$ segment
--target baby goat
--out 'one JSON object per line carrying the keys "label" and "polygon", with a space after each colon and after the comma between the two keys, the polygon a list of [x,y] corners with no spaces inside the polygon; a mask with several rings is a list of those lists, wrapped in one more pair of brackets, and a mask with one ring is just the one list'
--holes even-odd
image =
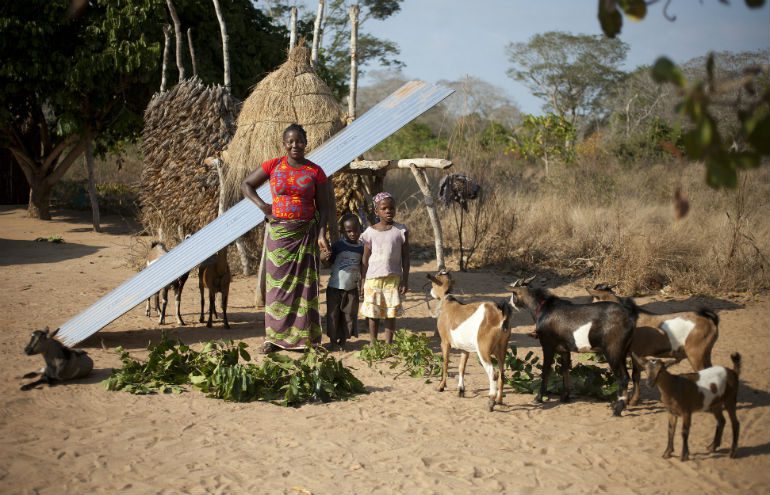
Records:
{"label": "baby goat", "polygon": [[50,386],[54,382],[79,378],[87,376],[93,370],[93,362],[86,352],[81,350],[72,350],[53,338],[59,329],[49,334],[49,330],[47,326],[44,330],[37,330],[32,332],[31,338],[24,351],[28,355],[43,354],[46,365],[39,371],[33,371],[22,376],[26,379],[41,376],[39,380],[22,385],[21,390],[29,390],[41,383],[46,383]]}
{"label": "baby goat", "polygon": [[721,366],[715,366],[693,373],[677,375],[670,374],[661,360],[654,358],[647,362],[648,384],[659,388],[663,402],[669,412],[668,437],[667,447],[663,454],[664,459],[670,457],[673,451],[674,436],[678,417],[682,416],[682,435],[683,445],[680,459],[685,462],[689,457],[688,439],[692,413],[698,411],[711,412],[717,420],[717,424],[714,439],[707,449],[712,454],[720,445],[725,422],[722,410],[726,409],[730,418],[733,436],[729,457],[735,458],[738,443],[740,426],[736,414],[736,409],[741,363],[741,356],[738,352],[731,354],[734,369],[728,369]]}
{"label": "baby goat", "polygon": [[[690,311],[659,315],[640,308],[636,327],[633,334],[631,347],[632,363],[632,379],[634,390],[629,404],[634,406],[638,403],[640,392],[640,377],[643,364],[638,361],[640,357],[649,356],[675,358],[677,363],[686,357],[695,372],[712,366],[711,353],[718,336],[719,316],[711,310],[703,308],[696,312]],[[627,304],[634,304],[632,299],[620,297],[613,292],[613,287],[606,284],[598,284],[593,289],[587,288],[587,292],[592,295],[594,301],[620,302],[624,298]]]}
{"label": "baby goat", "polygon": [[[152,296],[147,299],[145,315],[151,317],[151,299],[154,298],[155,308],[156,312],[159,316],[158,324],[165,324],[165,317],[169,287],[173,288],[175,299],[175,310],[176,320],[179,325],[184,326],[185,324],[181,315],[181,297],[183,288],[189,276],[189,271],[185,273]],[[146,262],[146,266],[149,266],[168,252],[166,246],[161,242],[157,241],[153,241]]]}
{"label": "baby goat", "polygon": [[[476,352],[489,380],[489,393],[488,408],[490,412],[494,410],[495,404],[502,404],[505,358],[510,332],[509,319],[511,310],[506,303],[497,304],[490,302],[461,303],[450,295],[454,282],[449,274],[443,271],[435,276],[426,274],[432,284],[431,295],[440,301],[437,313],[437,327],[440,336],[443,360],[442,367],[442,378],[437,389],[442,392],[446,386],[450,347],[462,351],[459,367],[458,396],[464,396],[464,373],[470,352]],[[497,383],[495,380],[492,356],[496,358],[498,365]]]}
{"label": "baby goat", "polygon": [[223,325],[226,330],[230,328],[227,318],[227,306],[231,274],[227,260],[227,248],[225,247],[204,261],[199,267],[199,273],[198,271],[201,309],[199,322],[204,322],[204,309],[205,305],[204,294],[205,289],[208,288],[209,292],[209,312],[208,316],[207,327],[212,327],[212,316],[216,316],[215,301],[215,296],[217,292],[221,293],[223,320]]}
{"label": "baby goat", "polygon": [[517,311],[519,305],[528,308],[536,324],[535,333],[540,342],[543,353],[542,379],[540,390],[534,399],[538,402],[542,402],[542,398],[547,392],[547,383],[556,351],[560,354],[563,382],[562,403],[570,400],[570,384],[571,352],[599,351],[604,355],[614,376],[618,383],[618,399],[613,408],[613,414],[619,417],[627,401],[628,372],[625,361],[630,347],[632,334],[636,323],[637,313],[635,307],[607,302],[588,304],[575,304],[570,301],[555,296],[545,290],[527,287],[534,277],[526,280],[518,280],[509,286],[512,292],[510,303]]}

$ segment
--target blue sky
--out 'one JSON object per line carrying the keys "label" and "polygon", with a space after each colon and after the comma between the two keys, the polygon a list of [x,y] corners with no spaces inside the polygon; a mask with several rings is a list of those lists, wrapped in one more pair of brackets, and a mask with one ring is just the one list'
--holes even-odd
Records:
{"label": "blue sky", "polygon": [[[405,63],[404,76],[434,82],[441,80],[457,81],[470,74],[503,89],[525,113],[540,113],[541,101],[531,96],[527,88],[508,77],[505,71],[511,67],[506,55],[506,46],[511,42],[525,42],[535,34],[550,31],[565,31],[577,34],[601,34],[597,16],[597,0],[404,0],[400,12],[384,21],[368,20],[361,30],[397,43],[401,51],[400,60]],[[620,38],[630,46],[625,71],[654,62],[657,57],[665,55],[677,62],[683,62],[711,51],[744,51],[770,48],[770,6],[766,4],[761,10],[749,9],[742,0],[731,0],[727,6],[718,0],[672,0],[667,12],[677,17],[673,23],[663,17],[664,0],[649,6],[647,17],[641,22],[625,20]],[[313,13],[318,2],[311,0],[298,0],[296,4],[306,4]],[[366,71],[377,70],[377,66],[365,66]],[[364,76],[360,82],[364,86],[370,81]]]}

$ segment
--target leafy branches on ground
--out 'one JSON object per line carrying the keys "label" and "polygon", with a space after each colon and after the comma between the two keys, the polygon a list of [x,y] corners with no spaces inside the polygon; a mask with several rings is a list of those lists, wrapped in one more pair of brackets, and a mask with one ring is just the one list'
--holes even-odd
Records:
{"label": "leafy branches on ground", "polygon": [[136,394],[181,392],[191,385],[212,397],[234,402],[267,401],[286,406],[298,406],[307,402],[343,400],[357,394],[366,393],[364,386],[342,363],[336,360],[322,348],[310,348],[297,359],[277,353],[268,354],[260,365],[251,362],[246,343],[229,341],[210,341],[198,352],[179,341],[173,342],[164,335],[159,343],[150,345],[148,358],[144,361],[135,360],[122,347],[118,349],[123,366],[112,373],[103,383],[108,390],[121,390]]}
{"label": "leafy branches on ground", "polygon": [[[575,394],[605,401],[613,400],[617,392],[617,385],[611,373],[608,369],[589,364],[578,363],[570,369],[571,389]],[[505,364],[510,373],[505,380],[515,393],[523,393],[534,394],[539,390],[541,382],[542,368],[539,357],[530,350],[522,359],[518,355],[518,348],[514,345],[510,345],[510,352],[506,354]],[[549,378],[547,390],[553,394],[560,394],[563,389],[561,366],[557,363]]]}
{"label": "leafy branches on ground", "polygon": [[392,345],[381,341],[376,341],[363,347],[357,356],[371,367],[375,362],[388,361],[391,369],[399,368],[403,369],[399,374],[407,373],[412,377],[423,377],[428,378],[440,375],[442,358],[431,350],[428,337],[423,335],[411,332],[405,329],[396,331]]}

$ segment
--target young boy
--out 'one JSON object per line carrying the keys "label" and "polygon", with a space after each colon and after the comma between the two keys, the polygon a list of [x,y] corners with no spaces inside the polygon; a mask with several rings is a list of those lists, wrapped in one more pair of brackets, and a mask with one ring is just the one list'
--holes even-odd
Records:
{"label": "young boy", "polygon": [[342,219],[342,228],[343,238],[335,242],[332,246],[331,256],[329,260],[332,264],[332,270],[326,291],[327,307],[327,334],[332,345],[343,347],[350,336],[358,336],[356,323],[358,314],[360,273],[364,246],[359,241],[361,226],[357,216],[349,212]]}

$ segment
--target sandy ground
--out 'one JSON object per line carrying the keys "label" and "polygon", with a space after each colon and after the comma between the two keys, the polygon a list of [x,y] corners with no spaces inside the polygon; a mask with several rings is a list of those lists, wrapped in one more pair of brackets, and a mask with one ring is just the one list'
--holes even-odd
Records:
{"label": "sandy ground", "polygon": [[[365,384],[371,393],[349,401],[290,409],[264,403],[235,404],[207,398],[194,390],[178,395],[137,396],[105,390],[100,383],[119,362],[113,348],[121,345],[141,357],[148,342],[158,338],[161,328],[138,306],[80,345],[92,355],[96,367],[90,378],[63,385],[20,392],[21,374],[41,367],[42,357],[22,354],[31,330],[59,326],[135,273],[126,264],[131,244],[131,226],[116,216],[105,218],[106,234],[92,233],[87,215],[57,211],[53,222],[30,220],[20,208],[0,208],[0,281],[3,315],[0,325],[3,406],[0,415],[0,493],[461,493],[768,493],[770,489],[770,349],[768,295],[705,300],[682,297],[643,299],[655,311],[672,311],[707,304],[718,310],[722,323],[714,357],[715,363],[729,365],[729,353],[741,351],[744,361],[738,413],[742,428],[738,459],[726,457],[731,431],[727,426],[723,447],[714,455],[704,454],[716,421],[709,415],[695,416],[690,439],[692,461],[662,460],[666,439],[667,415],[656,398],[657,392],[644,387],[642,404],[613,419],[609,405],[579,398],[566,405],[552,399],[543,405],[532,405],[532,396],[506,392],[505,404],[489,414],[486,409],[486,378],[476,359],[469,359],[466,398],[457,398],[454,378],[444,393],[435,392],[434,385],[383,368],[369,368],[354,355],[369,338],[354,339],[351,350],[336,353]],[[244,340],[254,349],[264,340],[263,319],[251,306],[253,279],[240,277],[231,286],[230,331],[197,323],[198,300],[197,281],[190,279],[183,297],[183,314],[189,325],[166,324],[163,329],[191,344],[222,337]],[[422,285],[432,264],[414,266],[406,314],[398,326],[432,335],[434,323],[423,300]],[[505,297],[504,286],[512,278],[493,271],[458,274],[459,290],[468,297]],[[537,342],[524,335],[534,329],[529,315],[517,313],[512,340],[521,348],[539,350]],[[551,279],[550,284],[558,295],[582,297],[584,281],[565,283]],[[34,242],[35,237],[63,236],[64,244]],[[681,363],[674,370],[687,371],[689,366]]]}

